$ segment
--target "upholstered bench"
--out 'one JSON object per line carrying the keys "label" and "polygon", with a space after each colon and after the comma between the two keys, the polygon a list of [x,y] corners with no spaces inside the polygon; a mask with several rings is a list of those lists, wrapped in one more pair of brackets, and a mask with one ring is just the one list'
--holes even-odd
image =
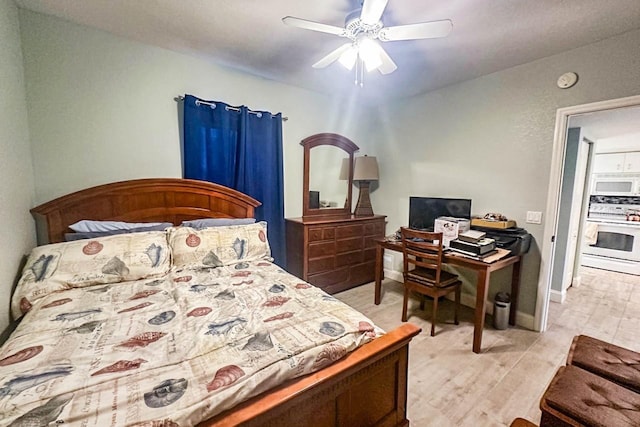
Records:
{"label": "upholstered bench", "polygon": [[569,426],[613,426],[617,427],[640,426],[640,395],[607,379],[573,365],[560,367],[540,401],[540,407],[542,411],[540,426],[562,427]]}
{"label": "upholstered bench", "polygon": [[574,337],[567,359],[567,365],[572,365],[576,366],[600,376],[638,393],[640,393],[640,353],[639,353],[584,335]]}

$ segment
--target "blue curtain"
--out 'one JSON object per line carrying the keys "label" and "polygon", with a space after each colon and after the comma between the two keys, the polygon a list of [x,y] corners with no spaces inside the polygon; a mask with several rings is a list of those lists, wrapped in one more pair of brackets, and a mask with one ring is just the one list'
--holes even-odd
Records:
{"label": "blue curtain", "polygon": [[208,105],[195,101],[203,101],[186,94],[184,102],[184,177],[208,181],[236,189],[259,200],[262,204],[256,211],[256,219],[267,221],[268,225],[267,232],[273,256],[278,265],[285,267],[286,253],[285,244],[282,121],[281,114],[272,115],[268,112],[251,112],[244,106],[237,108],[218,101],[204,101],[214,105]]}

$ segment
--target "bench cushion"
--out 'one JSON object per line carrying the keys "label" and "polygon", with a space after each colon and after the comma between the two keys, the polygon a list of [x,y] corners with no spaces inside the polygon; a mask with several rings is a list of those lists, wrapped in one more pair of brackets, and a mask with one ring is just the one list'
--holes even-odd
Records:
{"label": "bench cushion", "polygon": [[[575,366],[569,365],[560,368],[542,397],[540,405],[543,413],[541,419],[550,425],[564,425],[613,426],[640,426],[640,394],[635,393],[608,380]],[[568,423],[567,419],[576,421],[576,424]]]}
{"label": "bench cushion", "polygon": [[576,366],[608,379],[620,385],[636,392],[640,394],[640,353],[635,352],[585,335],[579,335],[574,338],[567,359],[567,364]]}

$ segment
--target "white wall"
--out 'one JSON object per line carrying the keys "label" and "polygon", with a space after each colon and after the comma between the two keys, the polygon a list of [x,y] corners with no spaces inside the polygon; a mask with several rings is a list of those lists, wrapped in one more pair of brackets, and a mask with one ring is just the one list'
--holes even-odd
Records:
{"label": "white wall", "polygon": [[263,79],[216,65],[203,59],[185,55],[127,40],[104,32],[21,9],[20,17],[27,84],[27,100],[31,122],[30,128],[35,172],[36,202],[41,203],[72,191],[108,182],[145,177],[180,177],[182,173],[178,119],[179,104],[173,100],[175,96],[188,93],[202,98],[221,101],[234,105],[245,105],[255,109],[282,113],[290,119],[283,124],[285,191],[285,213],[288,217],[301,215],[303,150],[299,143],[303,138],[319,132],[335,132],[343,134],[359,144],[357,113],[363,110],[356,102],[340,102],[323,95]]}
{"label": "white wall", "polygon": [[613,137],[601,138],[596,141],[596,153],[608,153],[617,152],[640,151],[640,133],[630,133],[628,134],[620,135]]}
{"label": "white wall", "polygon": [[[530,315],[534,314],[543,230],[549,219],[543,218],[543,225],[525,224],[526,210],[545,212],[548,188],[556,110],[561,107],[640,94],[640,31],[635,31],[607,40],[452,86],[407,100],[386,104],[379,112],[379,129],[371,130],[371,136],[379,146],[377,153],[381,171],[380,189],[372,194],[372,201],[378,212],[387,214],[389,219],[388,232],[408,222],[408,196],[471,197],[473,213],[500,212],[515,220],[532,234],[536,241],[523,263],[520,310]],[[581,78],[572,89],[558,89],[555,84],[558,76],[568,71],[577,72]],[[507,290],[510,277],[509,270],[492,275],[491,298],[498,290]],[[466,274],[464,292],[475,293],[475,276]]]}
{"label": "white wall", "polygon": [[9,322],[9,308],[10,294],[17,275],[23,256],[29,252],[35,241],[35,231],[29,210],[32,206],[34,187],[29,141],[22,58],[18,19],[18,11],[12,0],[0,0],[0,184],[0,218],[2,222],[0,229],[0,301],[0,332],[5,329]]}

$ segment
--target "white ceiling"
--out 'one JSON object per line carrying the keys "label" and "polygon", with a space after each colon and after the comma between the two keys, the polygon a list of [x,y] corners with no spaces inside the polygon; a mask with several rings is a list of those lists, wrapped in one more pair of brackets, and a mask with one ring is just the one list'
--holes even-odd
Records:
{"label": "white ceiling", "polygon": [[336,63],[324,69],[312,69],[311,65],[346,41],[336,36],[285,26],[280,18],[289,15],[343,27],[346,14],[360,5],[358,0],[100,0],[15,0],[20,7],[55,16],[148,44],[209,58],[218,63],[271,79],[325,93],[342,93],[356,90],[371,98],[405,97],[422,93],[545,57],[611,37],[640,27],[640,0],[390,0],[383,17],[384,25],[389,26],[445,19],[453,20],[453,30],[447,38],[388,42],[383,46],[399,67],[394,73],[384,76],[375,71],[366,75],[363,90],[353,86],[354,74]]}

